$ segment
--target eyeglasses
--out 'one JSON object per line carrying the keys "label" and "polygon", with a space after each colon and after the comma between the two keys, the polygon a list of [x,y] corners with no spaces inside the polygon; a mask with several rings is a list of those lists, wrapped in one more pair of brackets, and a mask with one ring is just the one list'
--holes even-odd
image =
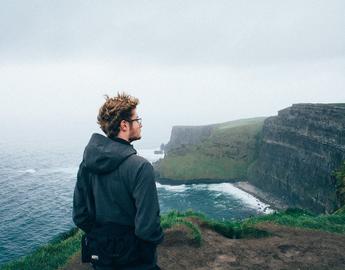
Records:
{"label": "eyeglasses", "polygon": [[142,118],[138,118],[134,119],[126,119],[126,121],[131,122],[137,121],[139,125],[142,125]]}

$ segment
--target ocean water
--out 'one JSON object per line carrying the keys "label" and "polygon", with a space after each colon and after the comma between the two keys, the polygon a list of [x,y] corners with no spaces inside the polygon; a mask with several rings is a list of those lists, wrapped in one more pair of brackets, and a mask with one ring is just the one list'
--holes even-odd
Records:
{"label": "ocean water", "polygon": [[[43,144],[31,143],[11,143],[0,141],[0,265],[4,263],[30,253],[40,246],[45,244],[57,235],[68,230],[74,226],[72,219],[72,202],[77,170],[81,159],[84,145],[78,144],[47,143]],[[173,186],[157,184],[158,194],[162,213],[172,209],[183,210],[191,209],[202,212],[215,219],[239,219],[271,212],[270,207],[257,199],[227,183],[219,184],[200,184]],[[153,155],[153,149],[139,149],[138,153],[152,162],[163,156],[161,155]]]}

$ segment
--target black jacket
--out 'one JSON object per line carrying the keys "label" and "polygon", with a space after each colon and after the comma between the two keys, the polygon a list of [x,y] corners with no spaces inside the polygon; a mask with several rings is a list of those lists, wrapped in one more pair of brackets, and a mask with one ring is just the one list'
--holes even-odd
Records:
{"label": "black jacket", "polygon": [[160,223],[160,212],[153,168],[151,164],[145,159],[136,155],[136,151],[131,144],[124,140],[118,139],[113,140],[99,134],[93,134],[89,142],[84,151],[83,160],[80,165],[77,177],[77,182],[75,188],[73,202],[73,220],[75,224],[85,232],[90,232],[94,225],[110,222],[134,227],[136,236],[141,239],[156,245],[163,241],[163,233]]}

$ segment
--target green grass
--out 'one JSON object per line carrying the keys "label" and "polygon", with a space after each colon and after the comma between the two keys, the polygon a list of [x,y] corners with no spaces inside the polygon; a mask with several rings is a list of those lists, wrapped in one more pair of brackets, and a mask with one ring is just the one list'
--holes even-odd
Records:
{"label": "green grass", "polygon": [[251,118],[235,120],[222,123],[218,124],[218,128],[221,129],[226,129],[234,127],[244,126],[254,124],[256,124],[264,121],[267,117],[254,117],[256,118]]}
{"label": "green grass", "polygon": [[165,229],[173,227],[176,225],[181,225],[186,226],[190,231],[191,229],[192,238],[195,242],[196,244],[200,246],[202,242],[202,238],[200,229],[198,225],[188,220],[186,220],[185,216],[181,215],[178,211],[172,211],[167,214],[162,216],[161,221],[161,225],[163,229]]}
{"label": "green grass", "polygon": [[258,217],[255,217],[242,221],[248,225],[253,225],[265,222],[271,222],[277,224],[293,227],[297,227],[301,228],[318,230],[344,234],[345,232],[345,214],[321,215],[315,215],[303,210],[299,209],[289,209],[283,212],[276,212],[272,214],[267,215]]}
{"label": "green grass", "polygon": [[306,211],[299,209],[289,209],[283,212],[276,212],[272,214],[240,220],[232,221],[219,221],[207,218],[204,214],[191,211],[183,212],[174,211],[162,216],[162,224],[168,224],[168,228],[174,225],[174,222],[170,221],[176,219],[181,220],[185,220],[192,217],[201,220],[203,225],[229,238],[233,238],[237,239],[242,238],[257,238],[269,236],[270,234],[255,227],[257,224],[269,222],[282,225],[307,229],[311,229],[336,233],[345,234],[345,213],[338,213],[330,215],[314,215]]}
{"label": "green grass", "polygon": [[257,137],[262,128],[264,118],[254,118],[229,122],[219,125],[208,138],[198,145],[185,145],[184,147],[171,150],[167,153],[166,157],[158,162],[156,167],[161,178],[167,178],[179,180],[198,179],[246,179],[248,166],[253,162],[256,156],[257,148]]}
{"label": "green grass", "polygon": [[[192,237],[198,245],[202,245],[202,233],[200,226],[209,228],[229,238],[239,239],[240,238],[257,238],[271,236],[268,232],[261,230],[256,227],[257,224],[269,222],[286,226],[325,231],[333,233],[345,234],[345,211],[329,215],[315,215],[299,209],[289,209],[283,212],[276,212],[272,214],[240,220],[230,221],[218,221],[207,217],[201,213],[190,211],[183,212],[173,211],[162,215],[161,220],[161,224],[164,229],[171,228],[177,225],[185,226],[190,230]],[[0,267],[1,270],[55,270],[64,266],[70,257],[80,249],[80,241],[82,234],[81,230],[73,229],[68,232],[60,235],[45,246],[39,248],[32,253],[15,261],[6,264]]]}
{"label": "green grass", "polygon": [[345,205],[336,211],[335,212],[334,214],[345,214]]}
{"label": "green grass", "polygon": [[239,239],[240,238],[257,238],[266,236],[270,235],[266,232],[261,230],[254,227],[253,224],[247,224],[246,222],[238,221],[225,221],[223,222],[211,219],[207,217],[201,213],[190,211],[182,212],[176,211],[172,211],[167,214],[162,216],[162,228],[168,228],[172,227],[176,224],[180,224],[181,221],[186,221],[193,224],[197,228],[198,232],[197,235],[198,241],[202,242],[202,235],[199,227],[197,224],[190,221],[191,218],[197,219],[202,225],[219,233],[229,238]]}
{"label": "green grass", "polygon": [[80,249],[80,243],[82,232],[74,228],[68,232],[60,235],[54,239],[48,244],[44,246],[39,248],[32,253],[26,256],[12,262],[5,264],[0,267],[1,270],[54,270],[59,268],[66,264],[67,260]]}
{"label": "green grass", "polygon": [[343,208],[343,210],[339,210],[339,212],[342,211],[344,211],[345,205],[345,161],[343,161],[340,167],[337,171],[334,172],[334,174],[337,180],[337,196],[340,204],[340,208]]}
{"label": "green grass", "polygon": [[191,179],[235,179],[244,178],[246,175],[246,170],[248,166],[248,162],[241,160],[236,160],[229,158],[222,158],[222,159],[204,155],[200,153],[196,152],[191,152],[183,156],[171,156],[160,163],[160,177],[165,178],[186,180]]}

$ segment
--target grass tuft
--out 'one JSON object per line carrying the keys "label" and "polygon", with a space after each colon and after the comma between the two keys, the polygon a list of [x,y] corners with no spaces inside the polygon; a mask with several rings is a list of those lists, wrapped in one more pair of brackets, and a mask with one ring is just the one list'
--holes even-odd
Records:
{"label": "grass tuft", "polygon": [[192,212],[181,213],[177,211],[172,211],[167,214],[162,216],[161,221],[161,225],[163,229],[171,228],[175,225],[183,225],[187,227],[187,228],[191,230],[193,239],[199,247],[202,243],[202,238],[200,229],[198,225],[184,218],[191,216]]}
{"label": "grass tuft", "polygon": [[54,270],[65,265],[69,258],[74,254],[80,249],[80,242],[82,233],[79,229],[74,228],[69,231],[65,233],[59,235],[55,238],[48,244],[44,246],[37,249],[37,250],[30,254],[12,262],[5,264],[0,267],[1,270]]}

